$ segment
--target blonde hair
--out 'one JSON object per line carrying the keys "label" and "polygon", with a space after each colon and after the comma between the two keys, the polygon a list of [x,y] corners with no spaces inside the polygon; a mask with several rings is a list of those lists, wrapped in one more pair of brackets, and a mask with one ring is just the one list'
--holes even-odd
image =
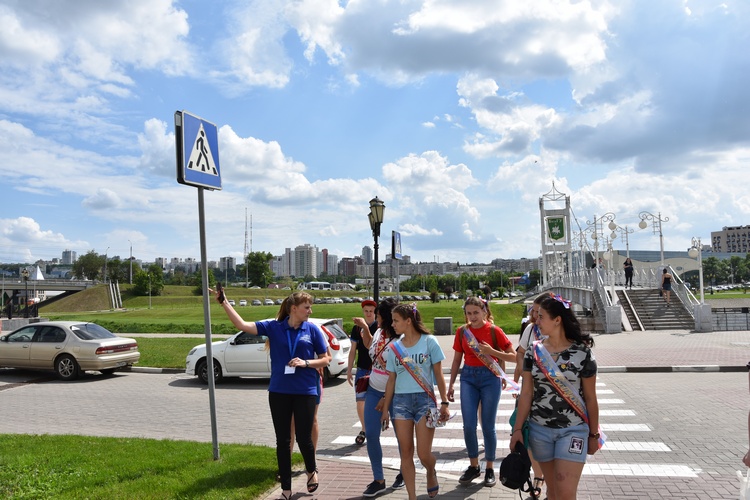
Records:
{"label": "blonde hair", "polygon": [[313,296],[305,292],[296,291],[284,299],[277,314],[276,319],[278,321],[282,321],[287,318],[290,314],[292,306],[298,306],[304,303],[313,303]]}

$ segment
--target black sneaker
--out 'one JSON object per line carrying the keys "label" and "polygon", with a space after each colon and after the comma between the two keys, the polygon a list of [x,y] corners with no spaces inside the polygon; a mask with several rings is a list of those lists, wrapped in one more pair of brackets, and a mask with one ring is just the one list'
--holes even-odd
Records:
{"label": "black sneaker", "polygon": [[487,468],[485,472],[484,485],[486,487],[492,487],[495,485],[496,481],[494,473],[494,470],[490,468]]}
{"label": "black sneaker", "polygon": [[385,482],[372,481],[368,486],[362,495],[365,497],[374,497],[379,495],[385,492],[386,490]]}
{"label": "black sneaker", "polygon": [[459,483],[466,484],[470,483],[481,475],[481,470],[479,466],[473,467],[475,466],[469,466],[459,479]]}
{"label": "black sneaker", "polygon": [[393,489],[400,489],[404,487],[405,485],[402,474],[399,472],[391,487]]}

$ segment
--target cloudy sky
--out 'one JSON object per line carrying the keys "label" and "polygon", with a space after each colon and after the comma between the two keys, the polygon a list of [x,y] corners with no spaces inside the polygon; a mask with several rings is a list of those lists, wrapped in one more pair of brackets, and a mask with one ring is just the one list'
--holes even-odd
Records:
{"label": "cloudy sky", "polygon": [[[200,257],[197,189],[176,183],[173,114],[184,109],[218,125],[223,190],[205,193],[209,259],[243,255],[246,211],[252,219],[252,249],[278,253],[308,242],[342,257],[357,255],[372,239],[367,217],[369,200],[377,195],[386,205],[383,235],[401,231],[404,252],[417,261],[486,262],[494,258],[538,257],[540,246],[539,198],[554,186],[569,196],[580,225],[605,212],[614,212],[618,223],[637,229],[638,213],[644,210],[670,218],[663,226],[666,250],[686,249],[695,235],[708,244],[711,232],[725,226],[750,224],[750,97],[750,4],[744,1],[550,0],[254,0],[211,2],[199,0],[0,0],[0,137],[3,145],[0,226],[0,262],[59,258],[63,249],[128,257],[130,244],[137,259]],[[649,229],[631,234],[631,248],[658,250],[658,237]]]}

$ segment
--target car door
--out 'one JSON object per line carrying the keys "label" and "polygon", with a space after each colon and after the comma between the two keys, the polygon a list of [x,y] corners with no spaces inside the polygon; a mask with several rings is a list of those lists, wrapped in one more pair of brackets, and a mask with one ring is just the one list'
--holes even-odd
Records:
{"label": "car door", "polygon": [[66,332],[61,328],[56,326],[46,325],[38,328],[37,335],[31,345],[30,361],[29,365],[34,368],[50,369],[53,368],[53,362],[58,353],[64,348],[67,338]]}
{"label": "car door", "polygon": [[17,368],[29,367],[31,347],[37,328],[34,324],[28,326],[7,335],[5,339],[0,345],[0,366]]}
{"label": "car door", "polygon": [[224,361],[226,371],[233,375],[265,375],[270,376],[270,370],[269,351],[265,348],[266,336],[254,335],[244,332],[234,338],[233,344],[227,345],[224,354]]}

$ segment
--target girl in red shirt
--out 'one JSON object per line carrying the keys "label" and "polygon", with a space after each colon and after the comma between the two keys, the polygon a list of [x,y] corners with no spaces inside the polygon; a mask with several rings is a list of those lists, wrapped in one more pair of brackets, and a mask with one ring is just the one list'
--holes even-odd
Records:
{"label": "girl in red shirt", "polygon": [[484,485],[490,487],[496,483],[493,466],[496,456],[497,441],[495,423],[502,386],[502,380],[493,373],[475,353],[467,340],[466,329],[476,338],[481,353],[502,361],[515,362],[515,355],[513,345],[501,329],[493,324],[489,303],[480,297],[469,297],[465,302],[463,307],[467,323],[456,331],[453,348],[455,352],[452,365],[448,393],[448,401],[454,401],[454,385],[463,359],[464,365],[461,370],[460,391],[460,398],[464,437],[470,461],[470,465],[458,480],[462,484],[469,484],[481,475],[477,434],[478,412],[481,404],[482,431],[484,440],[486,468],[485,472]]}

